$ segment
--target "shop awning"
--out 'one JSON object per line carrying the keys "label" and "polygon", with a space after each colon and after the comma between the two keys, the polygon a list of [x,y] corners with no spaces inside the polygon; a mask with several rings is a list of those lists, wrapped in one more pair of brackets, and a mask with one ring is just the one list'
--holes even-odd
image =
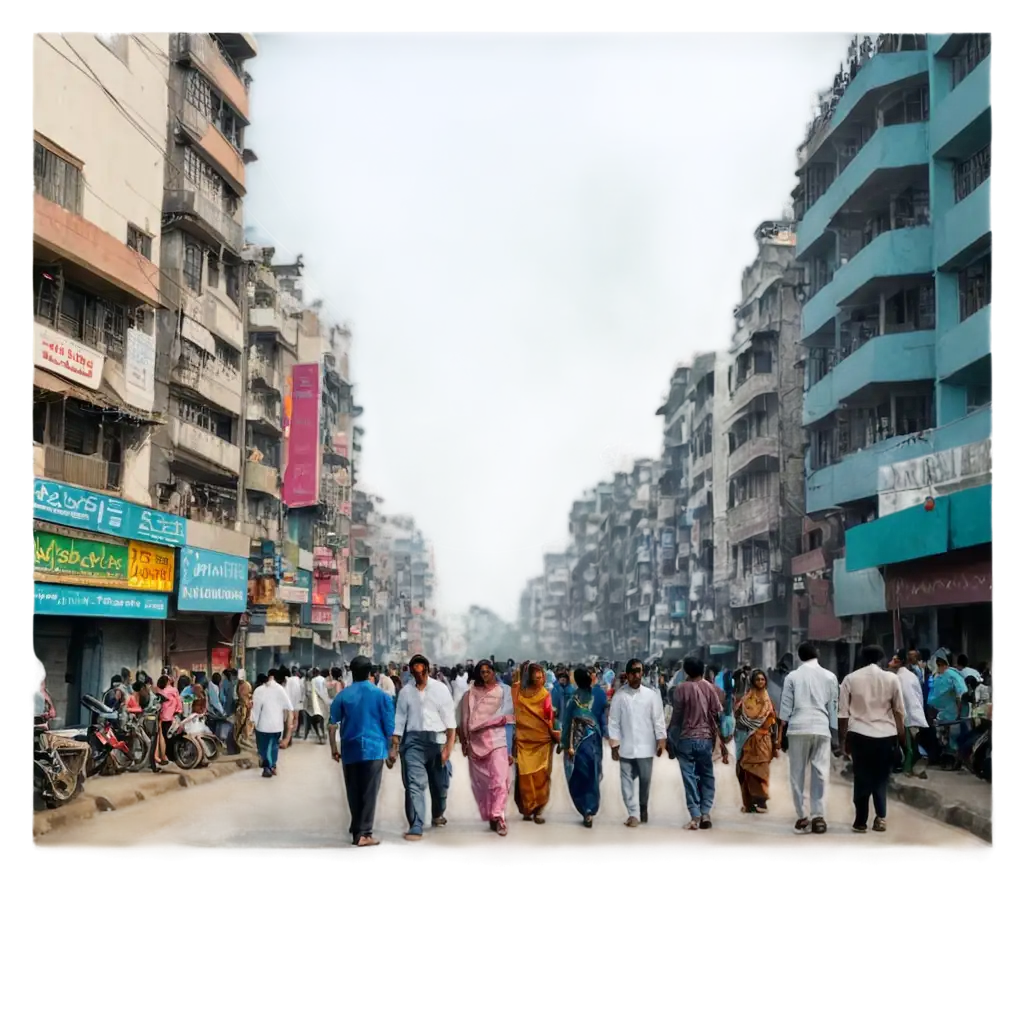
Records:
{"label": "shop awning", "polygon": [[34,371],[33,386],[42,390],[70,397],[106,410],[113,411],[142,423],[159,424],[164,422],[163,417],[158,414],[135,408],[119,400],[104,383],[99,390],[92,390],[82,387],[37,367]]}

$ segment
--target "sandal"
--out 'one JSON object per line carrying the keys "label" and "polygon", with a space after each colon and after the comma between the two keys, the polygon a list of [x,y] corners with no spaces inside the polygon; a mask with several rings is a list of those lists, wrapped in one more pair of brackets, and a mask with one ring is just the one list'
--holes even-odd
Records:
{"label": "sandal", "polygon": [[794,826],[794,830],[798,833],[806,833],[812,826],[811,822],[807,817],[803,817],[798,819]]}
{"label": "sandal", "polygon": [[701,817],[699,824],[699,828],[702,830],[712,829],[713,825],[710,817],[705,815]]}
{"label": "sandal", "polygon": [[700,822],[698,818],[691,818],[689,822],[682,827],[686,830],[698,830],[700,827]]}
{"label": "sandal", "polygon": [[532,820],[537,824],[545,824],[545,817],[538,815],[534,815]]}
{"label": "sandal", "polygon": [[818,817],[811,822],[811,831],[815,834],[822,834],[827,832],[827,824],[824,818]]}
{"label": "sandal", "polygon": [[878,817],[876,816],[873,823],[872,830],[876,832],[886,832],[886,822],[884,818]]}
{"label": "sandal", "polygon": [[760,814],[764,814],[768,813],[767,807],[755,806],[754,813]]}
{"label": "sandal", "polygon": [[508,832],[506,823],[504,819],[500,819],[497,825],[497,834],[500,836],[506,836]]}
{"label": "sandal", "polygon": [[583,823],[585,827],[589,829],[593,827],[593,820],[591,816],[586,816]]}

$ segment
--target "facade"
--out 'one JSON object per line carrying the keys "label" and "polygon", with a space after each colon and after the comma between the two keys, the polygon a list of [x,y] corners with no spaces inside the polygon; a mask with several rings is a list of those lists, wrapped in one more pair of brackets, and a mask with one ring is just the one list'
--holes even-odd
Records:
{"label": "facade", "polygon": [[[885,36],[853,46],[850,67],[837,82],[799,153],[797,255],[808,271],[800,335],[807,359],[803,422],[807,432],[806,509],[812,524],[799,563],[823,562],[817,572],[830,573],[827,614],[818,616],[814,639],[843,647],[873,640],[890,646],[903,641],[934,649],[940,644],[984,658],[991,643],[991,498],[990,485],[991,377],[989,312],[991,287],[989,36],[985,35]],[[830,566],[816,552],[828,532],[834,548]],[[924,511],[927,497],[935,498],[935,510]]]}
{"label": "facade", "polygon": [[800,351],[800,304],[796,294],[802,275],[794,260],[795,235],[793,222],[763,222],[755,232],[759,255],[743,274],[740,304],[734,310],[736,326],[728,356],[728,405],[724,426],[728,439],[728,455],[723,470],[727,488],[725,520],[728,599],[717,610],[721,628],[717,641],[736,641],[735,662],[774,667],[782,654],[794,650],[791,635],[790,561],[799,550],[803,514],[802,415],[802,380],[797,367]]}

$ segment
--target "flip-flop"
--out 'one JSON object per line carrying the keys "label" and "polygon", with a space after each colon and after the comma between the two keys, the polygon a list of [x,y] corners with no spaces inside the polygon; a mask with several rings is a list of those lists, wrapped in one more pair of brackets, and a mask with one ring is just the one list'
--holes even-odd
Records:
{"label": "flip-flop", "polygon": [[380,845],[380,841],[372,837],[366,837],[364,836],[359,839],[357,846],[362,847],[366,847]]}
{"label": "flip-flop", "polygon": [[500,820],[497,826],[497,834],[500,836],[507,836],[507,826],[505,820]]}
{"label": "flip-flop", "polygon": [[812,825],[810,819],[804,817],[796,821],[793,829],[798,833],[804,833],[811,829]]}
{"label": "flip-flop", "polygon": [[710,829],[714,826],[710,818],[702,818],[699,824],[699,829],[704,830]]}
{"label": "flip-flop", "polygon": [[687,823],[683,826],[684,830],[697,830],[700,828],[700,824],[699,819],[693,818]]}

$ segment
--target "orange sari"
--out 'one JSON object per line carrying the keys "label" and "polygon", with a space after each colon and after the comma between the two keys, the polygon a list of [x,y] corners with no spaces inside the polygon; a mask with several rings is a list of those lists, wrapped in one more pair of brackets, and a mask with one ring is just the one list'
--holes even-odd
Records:
{"label": "orange sari", "polygon": [[550,694],[543,686],[530,694],[519,683],[513,686],[513,701],[515,709],[516,776],[515,799],[521,814],[531,815],[543,809],[549,801],[550,793],[554,716]]}

